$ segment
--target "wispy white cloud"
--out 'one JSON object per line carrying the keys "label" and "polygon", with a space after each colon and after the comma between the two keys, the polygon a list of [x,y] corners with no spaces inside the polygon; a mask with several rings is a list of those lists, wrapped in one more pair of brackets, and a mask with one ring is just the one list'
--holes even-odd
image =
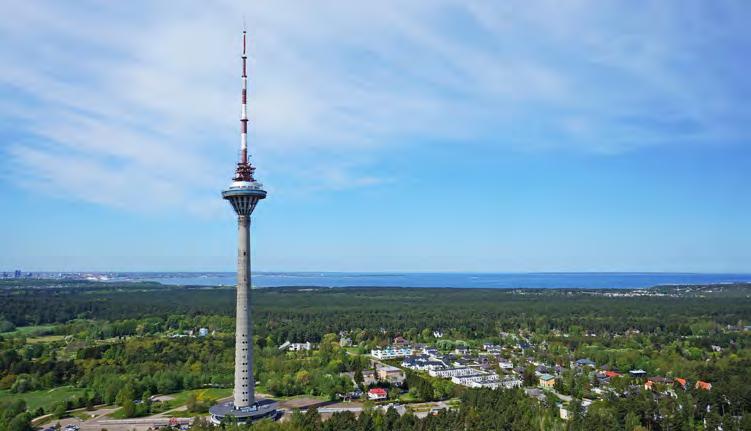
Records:
{"label": "wispy white cloud", "polygon": [[251,37],[251,140],[263,178],[285,178],[276,187],[330,189],[376,185],[393,179],[383,178],[376,167],[385,154],[428,140],[460,141],[465,145],[496,145],[528,152],[549,149],[611,153],[680,141],[704,145],[748,140],[751,111],[736,98],[751,89],[744,81],[745,62],[717,52],[750,42],[733,37],[742,32],[747,11],[742,2],[711,6],[717,20],[705,20],[705,2],[660,2],[649,5],[649,11],[634,11],[632,5],[591,1],[489,2],[466,0],[357,3],[336,1],[306,2],[207,3],[133,2],[109,3],[15,2],[0,18],[0,89],[9,99],[0,104],[0,115],[14,123],[0,131],[9,169],[28,173],[16,179],[26,187],[41,188],[53,185],[72,198],[140,210],[180,208],[210,214],[237,149],[239,25],[245,13]]}

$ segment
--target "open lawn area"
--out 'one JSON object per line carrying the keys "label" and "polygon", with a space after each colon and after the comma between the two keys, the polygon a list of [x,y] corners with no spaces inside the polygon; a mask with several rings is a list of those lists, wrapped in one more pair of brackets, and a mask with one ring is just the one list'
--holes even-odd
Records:
{"label": "open lawn area", "polygon": [[217,400],[218,399],[227,397],[232,395],[232,388],[208,388],[202,389],[189,390],[168,395],[174,398],[168,402],[172,409],[187,403],[188,398],[191,393],[195,394],[198,401],[203,401],[211,399]]}
{"label": "open lawn area", "polygon": [[44,408],[48,412],[59,402],[78,397],[84,393],[84,389],[76,388],[69,386],[65,386],[47,390],[33,391],[19,394],[10,392],[6,390],[0,390],[0,402],[21,399],[25,400],[28,410],[33,411],[40,407]]}
{"label": "open lawn area", "polygon": [[403,394],[399,396],[399,401],[405,403],[409,403],[422,401],[412,394],[408,392]]}
{"label": "open lawn area", "polygon": [[43,334],[51,330],[56,326],[52,325],[36,325],[34,326],[26,326],[18,327],[13,331],[9,332],[3,335],[17,335],[32,336],[36,334]]}
{"label": "open lawn area", "polygon": [[[209,400],[216,400],[230,396],[232,393],[232,388],[208,388],[200,389],[188,390],[176,393],[169,394],[165,394],[168,398],[158,410],[152,410],[150,414],[164,413],[186,405],[190,394],[195,394],[197,402],[205,402]],[[168,413],[167,415],[171,417],[187,417],[199,415],[204,415],[207,413],[190,413],[184,411]],[[124,410],[120,407],[109,416],[114,419],[122,419],[126,418]]]}
{"label": "open lawn area", "polygon": [[45,335],[47,336],[30,337],[26,340],[28,344],[45,343],[49,343],[66,339],[64,335]]}

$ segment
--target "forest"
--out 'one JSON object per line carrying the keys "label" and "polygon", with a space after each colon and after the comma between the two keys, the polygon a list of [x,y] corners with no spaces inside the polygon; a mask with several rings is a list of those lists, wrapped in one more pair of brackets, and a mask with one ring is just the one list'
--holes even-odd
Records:
{"label": "forest", "polygon": [[[322,422],[316,413],[296,414],[286,423],[255,424],[254,429],[425,429],[671,429],[750,429],[751,399],[751,304],[747,285],[725,287],[718,295],[660,287],[654,295],[624,291],[622,296],[611,296],[612,290],[368,288],[287,287],[252,290],[256,374],[261,390],[278,397],[302,394],[331,399],[354,388],[344,372],[357,372],[367,366],[367,351],[389,344],[397,335],[415,343],[431,343],[448,352],[456,345],[509,344],[517,335],[540,347],[529,353],[539,362],[564,364],[582,356],[615,370],[643,369],[651,375],[666,375],[713,382],[712,391],[688,390],[668,399],[640,391],[627,396],[604,397],[566,422],[559,420],[552,402],[542,402],[517,390],[446,388],[411,376],[403,389],[419,400],[457,398],[461,407],[419,420],[410,414],[395,417],[392,411],[369,410],[359,416],[339,413]],[[170,407],[150,400],[152,395],[177,393],[198,388],[228,388],[232,384],[234,289],[225,287],[165,286],[155,283],[111,283],[47,280],[0,281],[0,396],[0,431],[24,430],[32,418],[49,413],[63,418],[69,410],[103,404],[119,406],[121,417],[144,416]],[[563,373],[556,390],[579,400],[590,395],[595,382],[585,376]],[[30,409],[23,394],[61,387],[71,387],[78,396]],[[316,343],[317,349],[311,352],[282,352],[277,347],[285,341]],[[196,415],[205,411],[211,400],[192,401]],[[184,336],[197,328],[208,328],[211,337]],[[346,349],[339,345],[340,336],[350,337],[353,345]]]}
{"label": "forest", "polygon": [[[252,306],[257,334],[279,343],[287,339],[319,341],[324,334],[357,329],[366,332],[366,338],[377,337],[377,333],[414,335],[425,329],[438,328],[450,331],[453,337],[471,339],[496,336],[499,329],[511,330],[520,329],[542,334],[553,329],[568,330],[578,327],[597,332],[619,333],[636,329],[644,333],[690,335],[697,325],[735,325],[740,321],[751,321],[751,306],[743,284],[743,294],[702,297],[649,296],[645,297],[610,297],[594,295],[589,291],[547,289],[518,291],[505,289],[387,288],[350,287],[346,288],[286,287],[253,290]],[[155,283],[48,282],[37,280],[29,287],[11,281],[0,281],[0,322],[20,326],[65,323],[75,319],[87,319],[113,321],[134,320],[152,317],[217,315],[231,317],[234,312],[234,289],[222,287],[165,286]],[[116,331],[129,329],[108,327]]]}

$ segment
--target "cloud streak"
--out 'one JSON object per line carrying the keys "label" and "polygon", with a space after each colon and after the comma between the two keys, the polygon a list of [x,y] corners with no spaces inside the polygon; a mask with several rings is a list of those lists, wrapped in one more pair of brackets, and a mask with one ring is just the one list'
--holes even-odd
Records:
{"label": "cloud streak", "polygon": [[525,151],[556,150],[615,154],[643,147],[682,144],[715,145],[748,141],[751,112],[741,97],[751,92],[743,74],[745,61],[717,53],[746,47],[751,41],[740,37],[748,12],[742,1],[710,6],[717,20],[706,20],[706,2],[660,2],[635,12],[628,3],[576,2],[510,2],[499,5],[480,1],[380,2],[366,5],[347,2],[223,2],[209,8],[203,3],[133,2],[115,4],[40,2],[15,3],[0,19],[0,92],[8,97],[0,106],[4,172],[25,173],[4,178],[36,191],[55,188],[70,198],[140,211],[184,209],[203,216],[216,213],[216,194],[228,177],[238,145],[239,88],[238,63],[240,17],[246,13],[251,39],[251,144],[262,178],[284,197],[305,190],[338,190],[351,187],[376,187],[395,178],[384,178],[377,168],[382,159],[403,149],[439,141]]}

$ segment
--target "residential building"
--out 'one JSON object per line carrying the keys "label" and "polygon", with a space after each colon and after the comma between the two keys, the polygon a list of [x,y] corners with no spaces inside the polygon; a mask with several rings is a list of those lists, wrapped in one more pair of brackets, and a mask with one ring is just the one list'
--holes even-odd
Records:
{"label": "residential building", "polygon": [[499,367],[503,370],[510,370],[514,367],[512,362],[507,359],[500,359],[498,363]]}
{"label": "residential building", "polygon": [[544,388],[553,388],[555,384],[555,377],[549,374],[543,374],[539,376],[539,385]]}
{"label": "residential building", "polygon": [[566,408],[562,405],[559,405],[559,415],[561,419],[565,420],[569,420],[570,416],[571,416],[571,412]]}
{"label": "residential building", "polygon": [[452,377],[451,380],[453,383],[465,386],[469,386],[472,384],[477,384],[471,387],[485,387],[484,384],[492,383],[497,386],[500,377],[496,374],[490,374],[482,372],[475,371],[475,373],[466,375],[456,376]]}
{"label": "residential building", "polygon": [[410,344],[409,343],[407,340],[400,336],[396,336],[398,337],[395,337],[392,344],[395,346],[400,347],[404,347]]}
{"label": "residential building", "polygon": [[526,395],[537,399],[542,402],[546,401],[546,396],[544,392],[540,389],[536,388],[526,388],[524,391]]}
{"label": "residential building", "polygon": [[387,365],[383,366],[379,366],[376,368],[376,372],[378,379],[382,381],[386,381],[392,384],[399,385],[403,383],[405,379],[405,375],[403,371],[399,368]]}
{"label": "residential building", "polygon": [[436,360],[426,355],[422,355],[418,356],[414,356],[405,358],[401,363],[402,367],[408,368],[410,369],[424,371],[442,369],[446,368],[446,365],[441,361]]}
{"label": "residential building", "polygon": [[462,368],[450,368],[439,370],[430,370],[428,375],[435,377],[447,378],[451,378],[459,376],[465,376],[475,374],[478,372],[473,369],[464,367]]}
{"label": "residential building", "polygon": [[582,358],[584,359],[579,359],[574,363],[578,367],[584,367],[586,366],[591,367],[595,367],[595,362],[590,359],[586,358]]}
{"label": "residential building", "polygon": [[290,351],[309,351],[313,348],[310,342],[306,342],[304,343],[290,343],[288,347],[289,352]]}
{"label": "residential building", "polygon": [[392,359],[401,358],[413,355],[413,350],[410,348],[402,348],[390,347],[383,349],[378,349],[371,350],[371,356],[380,360]]}
{"label": "residential building", "polygon": [[503,380],[502,379],[501,384],[505,389],[520,388],[523,386],[523,381],[519,379],[515,378],[507,378]]}
{"label": "residential building", "polygon": [[454,351],[455,354],[463,356],[469,354],[470,352],[469,348],[465,346],[457,346]]}
{"label": "residential building", "polygon": [[673,381],[671,378],[667,378],[659,376],[654,376],[656,377],[651,377],[647,378],[647,380],[644,385],[645,390],[650,390],[654,389],[655,384],[672,385]]}
{"label": "residential building", "polygon": [[387,397],[387,393],[385,389],[381,388],[373,388],[368,391],[368,399],[371,400],[385,400]]}
{"label": "residential building", "polygon": [[363,379],[363,385],[367,387],[373,384],[377,383],[378,379],[377,378],[377,374],[375,370],[364,370],[362,371]]}

